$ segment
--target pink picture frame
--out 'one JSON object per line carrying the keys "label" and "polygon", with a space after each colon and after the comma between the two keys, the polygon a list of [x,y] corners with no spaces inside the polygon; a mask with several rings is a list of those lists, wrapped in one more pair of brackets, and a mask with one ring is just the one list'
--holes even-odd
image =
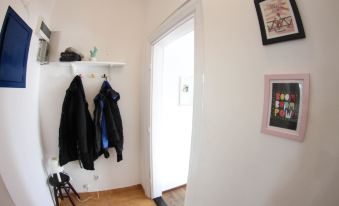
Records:
{"label": "pink picture frame", "polygon": [[275,74],[271,75],[265,75],[264,99],[262,125],[261,132],[266,134],[286,138],[297,141],[302,142],[304,141],[307,122],[307,118],[309,106],[310,74]]}

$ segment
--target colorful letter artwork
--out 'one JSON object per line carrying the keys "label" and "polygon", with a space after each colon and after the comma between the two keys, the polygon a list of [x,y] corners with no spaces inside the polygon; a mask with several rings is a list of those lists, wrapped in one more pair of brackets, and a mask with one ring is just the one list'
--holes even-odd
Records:
{"label": "colorful letter artwork", "polygon": [[302,142],[304,140],[305,136],[307,121],[307,117],[309,102],[310,74],[306,73],[307,74],[277,74],[265,75],[265,83],[262,126],[261,131],[266,134],[282,137]]}
{"label": "colorful letter artwork", "polygon": [[291,130],[295,131],[297,130],[299,113],[300,99],[300,83],[272,83],[272,99],[269,126],[272,126]]}
{"label": "colorful letter artwork", "polygon": [[269,0],[265,1],[261,1],[260,6],[262,13],[265,26],[267,39],[269,39],[288,35],[298,33],[298,29],[291,5],[289,0]]}

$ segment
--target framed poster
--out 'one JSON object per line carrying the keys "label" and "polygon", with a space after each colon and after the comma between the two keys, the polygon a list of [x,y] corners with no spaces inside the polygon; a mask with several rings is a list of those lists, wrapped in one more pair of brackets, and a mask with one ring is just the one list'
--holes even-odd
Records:
{"label": "framed poster", "polygon": [[263,45],[265,45],[279,42],[297,39],[305,38],[305,34],[302,22],[295,0],[255,0],[255,5],[258,17],[261,33]]}
{"label": "framed poster", "polygon": [[193,104],[193,90],[194,78],[192,77],[180,77],[180,81],[179,79],[180,84],[179,89],[180,89],[179,94],[179,105],[182,106],[192,106]]}
{"label": "framed poster", "polygon": [[32,30],[16,12],[9,6],[5,17],[3,23],[0,36],[0,87],[25,88],[26,86],[26,75],[28,55],[32,32]]}
{"label": "framed poster", "polygon": [[262,131],[264,133],[303,142],[306,128],[309,100],[309,74],[287,74],[283,75],[265,75],[264,106],[263,110]]}

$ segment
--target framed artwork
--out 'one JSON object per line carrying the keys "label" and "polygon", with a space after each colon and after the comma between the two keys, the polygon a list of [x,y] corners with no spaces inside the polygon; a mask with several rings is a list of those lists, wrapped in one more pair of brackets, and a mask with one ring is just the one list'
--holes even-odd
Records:
{"label": "framed artwork", "polygon": [[0,36],[0,87],[22,88],[26,88],[26,75],[28,55],[32,32],[32,30],[16,12],[9,6],[5,17],[3,23]]}
{"label": "framed artwork", "polygon": [[194,78],[192,77],[180,77],[179,83],[180,81],[179,90],[180,88],[179,95],[179,105],[182,106],[192,106],[193,104],[193,90]]}
{"label": "framed artwork", "polygon": [[297,39],[305,38],[305,34],[301,18],[295,0],[254,0],[259,22],[261,33],[263,45],[265,45],[279,42]]}
{"label": "framed artwork", "polygon": [[304,140],[307,121],[307,117],[309,102],[310,74],[286,74],[284,75],[265,75],[264,103],[262,125],[262,132],[271,135],[282,137],[302,142]]}

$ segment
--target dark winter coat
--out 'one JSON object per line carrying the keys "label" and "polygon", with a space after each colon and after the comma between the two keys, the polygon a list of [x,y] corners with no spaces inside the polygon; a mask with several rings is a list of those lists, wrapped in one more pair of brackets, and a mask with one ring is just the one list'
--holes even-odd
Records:
{"label": "dark winter coat", "polygon": [[81,79],[79,76],[76,76],[71,83],[69,87],[66,92],[65,98],[63,103],[61,119],[59,131],[59,162],[61,166],[66,164],[71,161],[79,160],[84,169],[90,170],[94,170],[94,143],[95,139],[94,130],[94,125],[88,110],[88,104],[86,100],[84,91]]}
{"label": "dark winter coat", "polygon": [[104,153],[106,158],[109,158],[108,148],[114,147],[116,151],[117,155],[117,160],[118,162],[123,159],[122,155],[124,139],[123,134],[123,129],[121,117],[119,109],[117,103],[120,98],[119,93],[113,90],[108,82],[104,81],[99,94],[95,97],[94,101],[95,105],[94,117],[95,131],[95,151],[97,156]]}

